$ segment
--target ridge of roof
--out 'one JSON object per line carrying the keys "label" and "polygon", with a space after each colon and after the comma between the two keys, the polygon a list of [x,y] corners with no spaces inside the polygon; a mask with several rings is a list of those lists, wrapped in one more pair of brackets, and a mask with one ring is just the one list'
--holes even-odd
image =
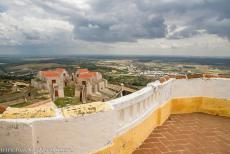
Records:
{"label": "ridge of roof", "polygon": [[42,76],[47,78],[48,77],[59,77],[61,74],[65,69],[63,68],[56,68],[55,70],[41,71]]}

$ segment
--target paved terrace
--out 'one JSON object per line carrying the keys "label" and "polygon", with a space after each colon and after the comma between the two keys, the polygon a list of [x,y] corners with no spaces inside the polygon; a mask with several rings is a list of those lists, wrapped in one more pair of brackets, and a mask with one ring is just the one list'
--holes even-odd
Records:
{"label": "paved terrace", "polygon": [[198,113],[193,113],[191,114],[171,115],[169,119],[162,125],[153,130],[150,135],[139,148],[134,151],[133,154],[212,154],[225,154],[230,153],[230,118],[224,117],[215,116],[206,114]]}

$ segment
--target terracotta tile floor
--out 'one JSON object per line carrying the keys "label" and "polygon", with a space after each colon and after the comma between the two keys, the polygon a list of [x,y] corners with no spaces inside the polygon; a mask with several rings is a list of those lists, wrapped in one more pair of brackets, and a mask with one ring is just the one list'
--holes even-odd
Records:
{"label": "terracotta tile floor", "polygon": [[215,116],[206,114],[198,113],[193,113],[191,114],[171,115],[169,119],[161,126],[155,128],[148,138],[144,141],[145,142],[132,153],[134,154],[194,154],[230,154],[230,118],[224,117]]}

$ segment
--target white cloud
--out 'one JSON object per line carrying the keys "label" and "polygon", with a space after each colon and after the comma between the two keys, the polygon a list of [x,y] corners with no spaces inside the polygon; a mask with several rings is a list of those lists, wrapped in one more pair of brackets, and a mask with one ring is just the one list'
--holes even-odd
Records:
{"label": "white cloud", "polygon": [[45,42],[49,43],[53,41],[62,40],[64,39],[62,38],[70,37],[66,39],[71,39],[72,35],[73,28],[74,28],[72,24],[71,24],[67,21],[57,19],[45,18],[41,18],[30,16],[16,17],[6,13],[0,13],[0,45],[22,45],[28,43],[45,43]]}

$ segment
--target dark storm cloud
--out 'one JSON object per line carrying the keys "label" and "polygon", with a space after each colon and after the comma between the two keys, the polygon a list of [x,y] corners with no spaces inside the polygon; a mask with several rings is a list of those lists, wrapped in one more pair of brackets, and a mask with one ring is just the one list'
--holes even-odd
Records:
{"label": "dark storm cloud", "polygon": [[182,26],[186,26],[187,28],[171,36],[173,38],[179,38],[190,37],[199,34],[198,30],[205,30],[211,34],[216,34],[222,37],[226,37],[230,39],[230,0],[202,0],[186,1],[182,1],[176,0],[163,3],[159,1],[155,2],[150,0],[139,1],[137,0],[138,6],[140,10],[153,13],[160,14],[164,16],[166,21],[173,21],[174,25],[170,25],[171,27]]}
{"label": "dark storm cloud", "polygon": [[61,2],[55,1],[52,6],[48,3],[41,3],[41,1],[36,1],[35,3],[48,11],[53,14],[58,14],[66,17],[70,23],[74,25],[74,38],[87,41],[98,42],[133,42],[138,39],[145,38],[151,39],[152,38],[161,38],[166,36],[167,32],[167,25],[165,24],[165,20],[162,16],[155,13],[153,14],[150,12],[146,13],[139,9],[136,2],[131,0],[124,1],[118,0],[95,0],[93,1],[88,1],[88,5],[90,6],[90,9],[86,9],[74,8],[73,6],[65,4],[65,6],[61,0]]}
{"label": "dark storm cloud", "polygon": [[174,33],[168,38],[185,38],[200,34],[200,30],[203,30],[210,34],[215,34],[224,37],[230,38],[230,0],[202,0],[186,1],[178,0],[164,1],[156,0],[158,1],[146,0],[127,0],[123,1],[119,0],[95,0],[89,2],[91,8],[90,12],[86,12],[87,17],[83,16],[81,20],[77,20],[73,21],[75,28],[75,38],[91,41],[111,42],[124,41],[135,41],[143,38],[152,39],[165,37],[168,33],[167,27],[171,27],[174,25],[177,27],[185,26],[186,28],[180,31]]}
{"label": "dark storm cloud", "polygon": [[135,19],[135,17],[129,17],[134,19],[126,19],[122,17],[121,18],[111,19],[110,18],[104,19],[83,19],[75,21],[76,26],[74,30],[75,34],[75,38],[90,41],[111,42],[118,42],[127,41],[132,42],[138,40],[136,39],[145,38],[160,38],[165,37],[165,35],[167,31],[166,26],[164,23],[164,18],[157,16],[158,17],[143,16],[143,17],[139,19]]}

